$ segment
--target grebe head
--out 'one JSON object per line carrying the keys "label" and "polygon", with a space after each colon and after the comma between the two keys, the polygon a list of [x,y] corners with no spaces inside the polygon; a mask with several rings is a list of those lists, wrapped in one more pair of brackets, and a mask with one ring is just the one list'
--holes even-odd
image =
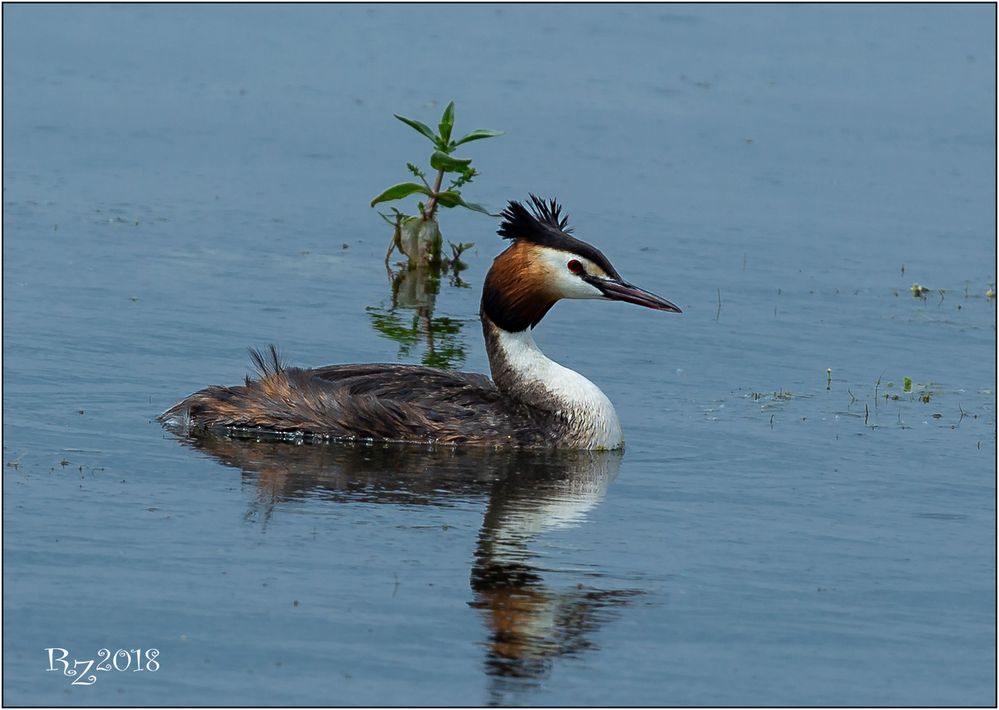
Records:
{"label": "grebe head", "polygon": [[502,214],[504,219],[497,233],[513,242],[495,261],[487,275],[483,291],[482,312],[497,326],[509,332],[519,332],[535,326],[558,300],[562,298],[620,300],[658,310],[680,313],[680,308],[665,299],[626,282],[603,254],[593,246],[570,235],[571,230],[556,201],[546,202],[531,194],[531,211],[517,201],[511,201]]}

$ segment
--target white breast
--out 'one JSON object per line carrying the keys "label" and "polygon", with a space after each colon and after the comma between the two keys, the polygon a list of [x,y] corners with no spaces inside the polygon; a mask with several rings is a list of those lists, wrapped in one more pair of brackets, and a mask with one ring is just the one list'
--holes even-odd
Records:
{"label": "white breast", "polygon": [[509,366],[524,385],[535,385],[545,389],[551,396],[555,414],[564,420],[576,439],[573,443],[581,448],[594,449],[617,449],[623,446],[623,435],[618,417],[613,405],[604,393],[593,383],[578,373],[557,363],[545,356],[534,340],[530,330],[512,333],[498,329],[498,344]]}

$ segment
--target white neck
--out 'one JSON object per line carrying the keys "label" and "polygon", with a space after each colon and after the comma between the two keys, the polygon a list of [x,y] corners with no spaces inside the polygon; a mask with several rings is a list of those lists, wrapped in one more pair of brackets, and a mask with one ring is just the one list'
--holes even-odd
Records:
{"label": "white neck", "polygon": [[497,350],[489,355],[494,379],[499,387],[530,405],[550,412],[553,419],[553,430],[563,431],[561,443],[568,446],[590,449],[617,449],[623,447],[623,436],[619,420],[612,403],[598,387],[580,374],[557,363],[545,356],[535,342],[530,329],[512,333],[490,324],[494,338],[487,337],[487,347]]}

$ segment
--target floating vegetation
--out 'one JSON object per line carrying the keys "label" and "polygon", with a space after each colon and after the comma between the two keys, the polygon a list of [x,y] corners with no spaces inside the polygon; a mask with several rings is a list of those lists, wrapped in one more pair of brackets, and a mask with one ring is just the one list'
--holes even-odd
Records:
{"label": "floating vegetation", "polygon": [[[948,290],[941,288],[934,289],[916,282],[910,288],[910,292],[914,298],[918,298],[924,300],[932,293],[939,295],[940,303],[944,302]],[[987,302],[993,301],[996,297],[995,284],[989,283],[984,292],[984,296]],[[969,299],[981,297],[969,291],[971,282],[966,280],[963,291],[964,299]],[[898,289],[893,289],[893,295],[898,296],[899,294]],[[961,310],[962,306],[958,304],[956,309]]]}
{"label": "floating vegetation", "polygon": [[918,283],[913,283],[910,289],[913,297],[926,300],[927,296],[931,291],[935,291],[940,297],[940,304],[944,301],[946,290],[941,288],[939,289],[932,289]]}
{"label": "floating vegetation", "polygon": [[781,388],[779,390],[769,393],[758,392],[754,391],[750,393],[750,396],[753,400],[770,399],[777,401],[785,401],[794,398],[794,394],[789,391],[786,391]]}
{"label": "floating vegetation", "polygon": [[[810,422],[825,426],[841,426],[850,421],[855,421],[859,436],[864,429],[871,431],[900,428],[906,430],[928,425],[948,429],[958,429],[969,420],[986,421],[981,414],[967,411],[958,399],[965,390],[949,388],[929,379],[919,383],[915,377],[905,375],[896,382],[886,381],[883,373],[872,383],[864,384],[853,382],[842,388],[846,394],[846,400],[831,399],[828,395],[818,398],[818,387],[814,382],[812,388],[805,385],[793,392],[782,387],[776,390],[744,390],[741,397],[754,403],[752,416],[774,431],[781,422]],[[827,368],[827,390],[830,386],[832,368]],[[843,430],[837,427],[833,432],[838,440]]]}

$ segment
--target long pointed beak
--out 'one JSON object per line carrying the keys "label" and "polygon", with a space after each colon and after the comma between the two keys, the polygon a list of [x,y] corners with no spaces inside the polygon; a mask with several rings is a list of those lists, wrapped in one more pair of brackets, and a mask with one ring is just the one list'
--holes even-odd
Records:
{"label": "long pointed beak", "polygon": [[607,299],[624,301],[656,310],[682,313],[680,308],[664,298],[620,280],[593,277],[586,280],[598,288]]}

